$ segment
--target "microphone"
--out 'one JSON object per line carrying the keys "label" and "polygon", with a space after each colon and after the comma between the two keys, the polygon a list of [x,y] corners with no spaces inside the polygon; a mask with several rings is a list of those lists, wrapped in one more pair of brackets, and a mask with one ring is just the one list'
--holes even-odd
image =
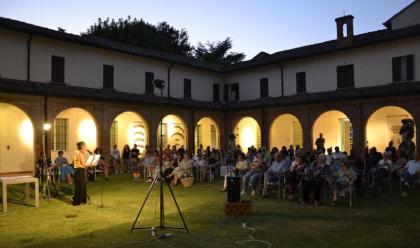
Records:
{"label": "microphone", "polygon": [[86,151],[91,155],[94,154],[89,150]]}

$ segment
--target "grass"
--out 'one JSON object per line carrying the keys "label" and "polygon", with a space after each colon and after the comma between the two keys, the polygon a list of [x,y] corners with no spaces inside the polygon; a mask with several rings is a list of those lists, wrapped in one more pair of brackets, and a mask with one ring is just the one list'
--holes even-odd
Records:
{"label": "grass", "polygon": [[[137,230],[129,234],[131,226],[147,191],[148,184],[132,182],[128,175],[113,176],[109,182],[99,180],[88,185],[88,191],[91,198],[91,204],[74,207],[70,205],[71,187],[65,184],[60,186],[61,197],[55,197],[51,201],[41,200],[41,207],[37,209],[19,203],[23,198],[23,187],[11,187],[9,194],[9,212],[0,214],[0,247],[168,247],[238,247],[234,241],[247,239],[248,232],[241,228],[242,218],[225,217],[222,209],[227,195],[219,192],[222,182],[207,184],[197,184],[188,189],[177,187],[174,191],[191,233],[187,234],[179,231],[171,232],[175,236],[159,242],[152,238],[149,231]],[[270,242],[277,247],[417,247],[420,230],[420,192],[412,192],[408,198],[401,198],[396,192],[384,194],[374,199],[355,199],[352,209],[342,204],[334,208],[327,206],[304,206],[272,198],[253,198],[252,214],[246,218],[248,225],[256,227],[256,238]],[[157,187],[148,201],[137,225],[158,225]],[[176,208],[166,192],[166,223],[173,226],[181,224]],[[104,190],[104,202],[109,208],[96,208],[100,201],[100,190],[102,186]],[[254,243],[243,247],[264,247]]]}

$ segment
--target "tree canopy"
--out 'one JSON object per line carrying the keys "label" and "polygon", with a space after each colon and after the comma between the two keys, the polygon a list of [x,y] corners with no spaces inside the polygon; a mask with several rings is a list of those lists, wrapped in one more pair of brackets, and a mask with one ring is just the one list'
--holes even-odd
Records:
{"label": "tree canopy", "polygon": [[125,20],[121,18],[116,21],[107,17],[104,21],[100,18],[84,33],[81,34],[84,36],[93,36],[131,44],[141,47],[158,50],[164,52],[193,57],[211,63],[232,64],[242,61],[246,56],[242,53],[229,52],[233,47],[231,38],[227,38],[223,41],[213,42],[207,42],[205,45],[199,42],[196,48],[190,44],[188,32],[184,29],[179,30],[170,25],[166,22],[161,22],[156,25],[148,23],[141,19],[136,18],[132,19],[129,15]]}
{"label": "tree canopy", "polygon": [[195,50],[194,54],[196,58],[212,63],[231,64],[237,63],[241,61],[245,58],[245,53],[228,52],[233,48],[232,41],[228,36],[224,41],[212,42],[207,42],[205,46],[200,42]]}

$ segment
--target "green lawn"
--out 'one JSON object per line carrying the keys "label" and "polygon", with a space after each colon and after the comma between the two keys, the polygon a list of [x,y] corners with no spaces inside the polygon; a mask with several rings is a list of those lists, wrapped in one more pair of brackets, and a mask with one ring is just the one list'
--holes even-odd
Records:
{"label": "green lawn", "polygon": [[[246,239],[248,233],[241,228],[242,218],[224,217],[223,207],[227,194],[220,193],[221,181],[211,184],[198,184],[189,189],[178,187],[174,189],[177,198],[191,233],[173,232],[174,236],[166,240],[157,242],[150,236],[150,232],[138,230],[129,235],[129,231],[147,190],[148,184],[132,182],[128,175],[111,176],[111,181],[106,182],[99,178],[97,182],[89,183],[88,189],[92,204],[74,207],[69,204],[71,194],[69,185],[61,185],[61,193],[67,192],[67,195],[47,201],[42,199],[40,209],[10,202],[7,214],[0,213],[0,247],[174,247],[238,247],[234,241]],[[271,242],[274,247],[418,247],[420,236],[420,192],[411,192],[410,197],[402,199],[397,193],[385,194],[375,199],[355,199],[352,209],[342,204],[334,208],[327,206],[304,206],[273,198],[263,199],[258,197],[253,199],[252,215],[245,218],[248,225],[256,227],[256,238]],[[139,225],[158,225],[157,186],[142,214]],[[174,205],[166,191],[166,224],[181,225]],[[12,187],[8,194],[15,202],[23,198],[22,187]],[[100,204],[100,194],[101,184],[104,189],[104,202],[110,208],[98,209],[95,204]],[[241,247],[266,247],[254,244]]]}

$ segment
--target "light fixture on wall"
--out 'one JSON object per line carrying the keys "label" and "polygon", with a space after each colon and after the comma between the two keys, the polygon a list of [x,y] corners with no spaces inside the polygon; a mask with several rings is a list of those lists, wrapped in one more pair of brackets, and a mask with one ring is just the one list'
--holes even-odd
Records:
{"label": "light fixture on wall", "polygon": [[43,155],[42,153],[43,166],[42,171],[39,176],[40,178],[40,182],[42,182],[42,189],[41,193],[42,197],[48,199],[49,201],[51,197],[49,185],[50,183],[50,177],[48,169],[48,161],[46,153],[47,133],[51,128],[51,124],[49,123],[44,123],[43,126],[43,136],[42,141]]}
{"label": "light fixture on wall", "polygon": [[43,130],[45,131],[49,131],[51,128],[52,127],[50,123],[44,123],[43,126]]}

